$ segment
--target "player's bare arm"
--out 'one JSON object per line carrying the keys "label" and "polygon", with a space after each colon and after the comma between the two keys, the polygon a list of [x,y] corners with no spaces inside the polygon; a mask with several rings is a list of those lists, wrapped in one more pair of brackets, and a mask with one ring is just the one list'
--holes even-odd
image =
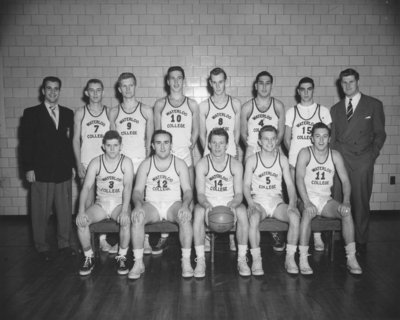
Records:
{"label": "player's bare arm", "polygon": [[289,198],[289,209],[296,210],[297,204],[297,197],[295,185],[293,181],[291,176],[290,171],[288,160],[285,156],[281,154],[280,158],[281,160],[281,164],[283,177],[285,181],[286,187],[287,185],[287,190]]}
{"label": "player's bare arm", "polygon": [[190,208],[190,204],[193,198],[193,193],[190,182],[189,174],[189,170],[185,162],[181,159],[175,158],[177,171],[180,179],[181,188],[183,193],[182,200],[182,205],[178,212],[178,216],[184,221],[190,221],[192,218],[192,213]]}
{"label": "player's bare arm", "polygon": [[207,158],[202,158],[197,164],[195,168],[196,174],[196,179],[195,184],[196,182],[197,200],[198,204],[208,211],[212,209],[212,206],[205,195],[205,187],[206,183],[205,178],[207,173],[208,167],[208,163]]}
{"label": "player's bare arm", "polygon": [[304,180],[306,171],[306,167],[310,159],[310,153],[308,148],[303,148],[300,152],[298,156],[296,167],[296,181],[297,189],[304,204],[305,211],[304,212],[305,214],[309,214],[314,217],[318,211],[316,207],[310,200],[308,196]]}
{"label": "player's bare arm", "polygon": [[278,138],[277,136],[278,143],[279,145],[282,141],[284,136],[285,130],[285,109],[284,105],[280,100],[276,99],[275,100],[275,110],[277,113],[279,119],[278,122]]}
{"label": "player's bare arm", "polygon": [[284,140],[284,144],[287,150],[290,150],[291,145],[292,133],[292,128],[286,125],[285,127]]}
{"label": "player's bare arm", "polygon": [[132,190],[133,174],[133,166],[132,162],[128,157],[124,157],[122,165],[122,169],[124,174],[123,179],[123,184],[122,203],[122,207],[121,212],[118,218],[118,222],[122,225],[130,225],[130,219],[129,210]]}
{"label": "player's bare arm", "polygon": [[351,191],[351,186],[348,174],[345,167],[343,158],[339,152],[335,150],[332,150],[332,157],[335,167],[337,173],[340,179],[342,185],[343,195],[343,200],[342,204],[340,204],[338,209],[339,213],[343,216],[345,216],[351,213],[350,197]]}
{"label": "player's bare arm", "polygon": [[150,168],[151,158],[146,158],[140,165],[137,172],[135,183],[132,194],[132,201],[134,205],[134,208],[132,212],[131,217],[132,221],[139,220],[140,215],[144,215],[145,213],[143,209],[144,199],[144,192],[147,178],[147,174]]}
{"label": "player's bare arm", "polygon": [[111,108],[108,115],[109,116],[110,126],[110,130],[116,130],[116,119],[118,115],[118,106],[114,106],[116,107]]}
{"label": "player's bare arm", "polygon": [[199,110],[199,137],[201,145],[204,150],[207,148],[207,140],[206,117],[209,111],[209,109],[208,98],[200,103]]}
{"label": "player's bare arm", "polygon": [[151,150],[151,138],[153,134],[154,130],[154,119],[153,108],[149,106],[142,104],[142,108],[143,116],[145,117],[146,121],[146,139],[145,143],[146,151],[146,157],[150,156]]}
{"label": "player's bare arm", "polygon": [[240,120],[240,134],[243,142],[246,146],[247,148],[248,128],[248,119],[251,112],[252,104],[252,100],[250,100],[244,104],[241,111]]}
{"label": "player's bare arm", "polygon": [[193,150],[197,142],[199,135],[199,107],[196,101],[192,99],[188,98],[188,105],[190,109],[192,112],[192,127],[191,140],[191,144],[190,148]]}
{"label": "player's bare arm", "polygon": [[95,183],[97,172],[100,167],[100,157],[96,157],[89,163],[79,199],[79,203],[78,214],[76,218],[76,222],[77,226],[82,227],[86,225],[90,222],[88,217],[85,212],[85,205],[89,192]]}
{"label": "player's bare arm", "polygon": [[165,97],[159,99],[155,102],[154,109],[154,130],[160,130],[161,128],[161,113],[165,105],[166,99]]}
{"label": "player's bare arm", "polygon": [[232,158],[231,161],[233,178],[234,196],[232,200],[227,204],[227,206],[233,209],[237,208],[238,206],[242,204],[243,198],[243,185],[242,187],[243,179],[243,167],[241,163],[237,160]]}
{"label": "player's bare arm", "polygon": [[234,111],[236,116],[235,121],[234,132],[233,130],[235,143],[237,150],[239,146],[239,142],[241,131],[240,133],[241,115],[241,105],[240,101],[236,98],[232,98],[232,103]]}
{"label": "player's bare arm", "polygon": [[84,107],[80,107],[75,111],[74,118],[74,126],[73,145],[73,149],[75,157],[78,174],[79,178],[83,179],[85,177],[86,171],[82,163],[81,162],[81,124],[84,113]]}
{"label": "player's bare arm", "polygon": [[252,212],[258,211],[262,212],[261,211],[260,205],[255,202],[254,201],[251,195],[251,190],[252,176],[256,166],[256,155],[252,155],[247,159],[245,167],[243,183],[243,193],[245,198],[248,205],[248,214],[250,215],[254,213]]}

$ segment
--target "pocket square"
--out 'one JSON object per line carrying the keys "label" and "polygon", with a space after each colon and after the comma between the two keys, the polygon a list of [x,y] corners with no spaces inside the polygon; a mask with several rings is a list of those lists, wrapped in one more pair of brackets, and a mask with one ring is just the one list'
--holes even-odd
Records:
{"label": "pocket square", "polygon": [[367,116],[367,117],[364,118],[366,119],[371,119],[371,116]]}

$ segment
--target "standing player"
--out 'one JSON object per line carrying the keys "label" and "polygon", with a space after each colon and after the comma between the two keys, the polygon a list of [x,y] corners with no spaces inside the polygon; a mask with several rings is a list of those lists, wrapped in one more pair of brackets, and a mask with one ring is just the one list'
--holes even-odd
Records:
{"label": "standing player", "polygon": [[135,75],[132,73],[122,73],[118,79],[118,91],[122,94],[123,102],[117,107],[110,110],[110,120],[112,129],[116,129],[123,138],[122,153],[131,158],[134,168],[135,174],[140,164],[146,157],[150,155],[151,147],[151,139],[154,129],[154,124],[152,107],[146,105],[138,101],[135,96],[135,92],[137,83]]}
{"label": "standing player", "polygon": [[[293,181],[295,181],[295,172],[297,157],[300,150],[305,147],[311,146],[311,131],[312,127],[315,123],[322,122],[329,126],[332,121],[329,110],[325,107],[315,103],[313,99],[314,89],[315,88],[313,78],[305,77],[300,80],[297,88],[297,92],[300,98],[300,103],[286,111],[286,122],[284,140],[285,145],[289,153],[289,160],[290,170]],[[321,233],[314,233],[314,247],[316,251],[324,251],[324,244],[321,238]]]}
{"label": "standing player", "polygon": [[[199,131],[199,112],[197,102],[183,95],[183,90],[185,77],[185,73],[182,67],[178,66],[171,66],[167,72],[167,84],[169,92],[167,96],[156,101],[154,108],[154,122],[156,130],[162,129],[171,133],[175,142],[172,147],[172,153],[176,156],[184,160],[189,169],[190,181],[192,189],[194,189],[194,177],[193,154],[193,150],[197,142]],[[168,234],[163,234],[158,243],[153,249],[153,254],[160,254],[166,246]]]}
{"label": "standing player", "polygon": [[[200,131],[199,138],[205,155],[209,154],[210,151],[207,145],[208,137],[212,129],[220,127],[225,129],[229,136],[229,142],[227,148],[227,153],[238,160],[239,154],[240,122],[240,110],[241,108],[239,100],[226,94],[226,82],[227,76],[225,72],[222,68],[215,68],[210,72],[209,83],[213,92],[211,97],[201,103],[199,108],[200,124]],[[236,251],[236,247],[234,239],[234,235],[230,234],[230,248],[232,251]],[[209,244],[210,240],[206,236],[206,251],[209,251],[210,246]]]}
{"label": "standing player", "polygon": [[[299,193],[303,202],[303,210],[300,229],[300,243],[299,247],[300,255],[300,272],[303,274],[310,274],[314,273],[308,263],[308,253],[311,221],[318,215],[325,217],[341,219],[343,237],[346,245],[347,267],[351,274],[361,274],[362,272],[355,256],[356,250],[354,239],[354,227],[351,213],[350,198],[351,188],[348,175],[345,168],[343,159],[339,152],[329,148],[330,134],[330,130],[328,126],[321,122],[314,125],[311,131],[311,136],[312,146],[304,148],[300,151],[297,162],[296,169],[296,180]],[[343,188],[343,203],[339,203],[331,198],[331,189],[336,170],[341,181]]]}
{"label": "standing player", "polygon": [[[283,139],[285,127],[285,111],[283,103],[271,96],[273,81],[273,77],[268,71],[261,71],[256,77],[254,85],[254,88],[256,92],[256,98],[251,99],[243,105],[241,113],[241,137],[246,146],[245,161],[252,155],[259,151],[260,147],[258,144],[258,133],[260,129],[266,125],[272,125],[278,130],[277,144],[279,145]],[[276,251],[283,251],[285,247],[285,243],[281,239],[279,233],[273,231],[272,236],[274,241],[273,248]]]}
{"label": "standing player", "polygon": [[[131,158],[133,165],[135,175],[140,164],[146,157],[150,155],[151,147],[151,139],[154,129],[153,111],[151,107],[144,104],[138,101],[135,96],[137,82],[134,73],[127,72],[120,75],[118,79],[118,91],[122,94],[123,102],[118,107],[111,109],[110,116],[111,128],[116,130],[123,138],[122,153]],[[149,241],[149,235],[146,233],[144,254],[151,254],[152,250]]]}
{"label": "standing player", "polygon": [[[133,176],[133,168],[131,160],[120,153],[121,149],[121,136],[115,131],[109,131],[104,134],[103,141],[104,154],[93,159],[88,166],[79,202],[79,211],[76,219],[76,223],[78,227],[78,234],[84,253],[85,258],[79,272],[80,275],[89,275],[94,267],[94,254],[90,244],[90,234],[89,225],[105,219],[112,219],[116,221],[120,224],[120,246],[117,258],[117,272],[122,275],[127,274],[129,270],[126,265],[126,257],[129,244],[130,220],[129,215]],[[96,183],[96,202],[85,210],[85,203],[90,191]]]}
{"label": "standing player", "polygon": [[179,236],[182,248],[182,277],[193,277],[193,271],[190,260],[191,248],[193,235],[192,222],[192,214],[190,206],[193,196],[188,169],[184,161],[171,154],[172,142],[172,136],[169,132],[162,130],[156,130],[153,135],[152,144],[155,154],[143,161],[138,170],[133,195],[134,209],[131,216],[132,224],[132,228],[131,232],[133,251],[135,262],[128,276],[131,279],[138,279],[145,270],[143,259],[144,231],[145,225],[163,220],[173,221],[179,225]]}
{"label": "standing player", "polygon": [[[273,217],[281,221],[287,222],[289,225],[287,240],[285,266],[287,272],[291,274],[298,274],[298,269],[294,257],[297,250],[297,246],[299,234],[300,215],[296,207],[297,201],[295,186],[291,178],[289,166],[287,158],[279,151],[278,140],[278,133],[275,127],[271,126],[265,126],[259,130],[259,143],[262,149],[247,160],[245,168],[244,183],[244,194],[248,203],[249,221],[249,238],[253,260],[252,268],[251,268],[253,275],[264,275],[263,271],[261,253],[259,245],[260,239],[259,225],[261,221],[268,217]],[[285,204],[282,198],[282,176],[284,179],[287,187],[289,198],[289,205]]]}
{"label": "standing player", "polygon": [[263,126],[268,125],[273,125],[278,131],[278,136],[277,143],[280,144],[284,135],[285,125],[285,112],[283,103],[277,99],[271,96],[273,77],[268,71],[261,71],[256,77],[254,86],[257,96],[244,104],[241,113],[241,137],[246,146],[245,160],[260,150],[258,143],[258,133]]}
{"label": "standing player", "polygon": [[[78,174],[82,184],[85,177],[88,166],[91,160],[102,154],[102,140],[105,134],[110,128],[110,122],[108,116],[108,109],[102,103],[104,87],[102,81],[98,79],[90,79],[87,83],[84,92],[85,96],[90,100],[88,104],[77,109],[74,118],[74,129],[73,146]],[[100,246],[103,251],[115,253],[118,246],[110,246],[106,240],[106,235],[100,235]],[[93,203],[95,191],[93,187],[88,194],[87,201],[84,207],[89,208]]]}
{"label": "standing player", "polygon": [[195,214],[193,226],[194,232],[194,240],[197,259],[197,264],[194,273],[195,277],[204,277],[206,268],[204,255],[205,231],[205,221],[208,225],[208,214],[213,207],[221,205],[229,207],[235,214],[237,221],[237,227],[236,234],[238,242],[238,266],[239,274],[243,276],[249,276],[251,273],[246,261],[247,246],[248,238],[248,220],[245,207],[242,203],[243,196],[242,187],[243,168],[240,162],[227,153],[229,142],[229,136],[224,128],[216,128],[211,130],[208,136],[208,143],[211,153],[200,160],[196,166],[196,186],[198,203],[195,208]]}

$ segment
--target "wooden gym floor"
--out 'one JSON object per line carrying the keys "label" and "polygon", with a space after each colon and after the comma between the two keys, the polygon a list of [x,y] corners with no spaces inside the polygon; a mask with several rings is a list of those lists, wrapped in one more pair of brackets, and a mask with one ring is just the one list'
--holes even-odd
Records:
{"label": "wooden gym floor", "polygon": [[363,276],[352,276],[346,270],[343,243],[338,239],[335,248],[335,261],[331,263],[327,254],[313,254],[309,260],[315,272],[313,276],[289,276],[284,269],[284,254],[273,253],[269,234],[262,234],[262,251],[265,276],[243,278],[238,275],[236,269],[236,254],[229,252],[227,235],[218,236],[216,244],[216,261],[211,268],[209,254],[207,258],[207,274],[205,279],[181,279],[180,252],[176,235],[171,234],[169,247],[160,257],[145,256],[146,272],[140,280],[132,281],[116,274],[115,263],[112,255],[102,253],[92,274],[87,277],[79,277],[78,272],[80,257],[57,257],[51,262],[41,261],[32,245],[29,221],[28,217],[0,217],[0,319],[91,319],[95,320],[110,319],[258,319],[400,319],[400,212],[373,214],[370,229],[370,240],[366,254],[360,257],[359,261],[364,271]]}

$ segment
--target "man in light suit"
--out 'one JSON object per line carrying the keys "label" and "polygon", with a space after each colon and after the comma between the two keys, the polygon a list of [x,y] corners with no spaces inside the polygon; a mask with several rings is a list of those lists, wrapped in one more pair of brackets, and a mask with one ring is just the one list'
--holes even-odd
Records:
{"label": "man in light suit", "polygon": [[44,100],[41,104],[24,110],[21,129],[21,139],[22,163],[26,176],[27,181],[31,184],[31,215],[34,245],[44,260],[51,260],[50,247],[46,240],[46,229],[53,206],[57,217],[57,231],[58,247],[61,252],[68,254],[73,254],[70,245],[70,240],[72,220],[72,187],[71,180],[74,161],[72,147],[73,125],[73,110],[58,105],[61,86],[61,80],[56,77],[47,77],[43,79],[41,90]]}
{"label": "man in light suit", "polygon": [[[385,119],[382,102],[372,97],[360,93],[359,88],[359,75],[357,71],[353,69],[346,69],[340,73],[340,84],[346,97],[331,108],[332,126],[331,148],[338,150],[342,154],[350,180],[352,193],[351,194],[351,203],[355,224],[355,237],[359,253],[365,253],[368,239],[368,230],[370,210],[369,203],[372,191],[374,163],[380,152],[386,139],[385,126]],[[335,183],[335,197],[340,195],[340,183]]]}

